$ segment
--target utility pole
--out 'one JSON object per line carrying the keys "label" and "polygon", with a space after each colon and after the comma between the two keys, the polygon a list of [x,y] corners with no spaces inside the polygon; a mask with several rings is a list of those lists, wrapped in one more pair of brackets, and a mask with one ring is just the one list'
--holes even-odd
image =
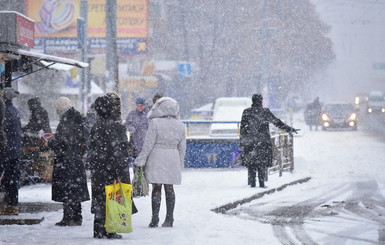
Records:
{"label": "utility pole", "polygon": [[269,0],[264,0],[263,5],[262,12],[263,10],[263,17],[261,26],[257,29],[257,33],[261,36],[262,42],[262,54],[260,67],[261,71],[261,80],[257,85],[257,91],[262,91],[266,85],[267,86],[268,86],[271,73],[270,74],[271,65],[271,61],[269,52],[270,46],[269,47],[270,37],[276,32],[276,28],[270,28],[269,25]]}
{"label": "utility pole", "polygon": [[117,48],[116,21],[116,17],[117,7],[116,0],[106,0],[106,70],[108,74],[108,78],[106,86],[108,90],[115,91],[119,91],[118,84],[118,59]]}
{"label": "utility pole", "polygon": [[[81,49],[81,61],[88,63],[88,48],[87,41],[88,19],[88,4],[87,0],[81,0],[80,5],[80,18],[78,18],[78,38],[79,46]],[[81,69],[81,85],[79,93],[80,98],[81,102],[81,112],[84,113],[87,111],[87,103],[90,92],[89,86],[90,84],[89,74],[90,68]]]}

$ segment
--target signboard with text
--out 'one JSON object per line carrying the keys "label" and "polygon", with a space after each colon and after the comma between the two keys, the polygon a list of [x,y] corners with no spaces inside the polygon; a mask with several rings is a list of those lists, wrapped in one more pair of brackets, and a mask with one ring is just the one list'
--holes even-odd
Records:
{"label": "signboard with text", "polygon": [[[35,20],[35,44],[36,48],[41,50],[48,54],[69,56],[78,54],[79,50],[77,42],[77,19],[80,15],[80,0],[67,0],[63,1],[41,0],[25,0],[25,12],[28,17]],[[135,55],[147,53],[148,30],[148,0],[117,0],[117,11],[116,16],[118,53],[121,55]],[[87,30],[88,42],[88,46],[91,56],[96,56],[105,53],[106,19],[106,0],[88,0],[88,26]]]}

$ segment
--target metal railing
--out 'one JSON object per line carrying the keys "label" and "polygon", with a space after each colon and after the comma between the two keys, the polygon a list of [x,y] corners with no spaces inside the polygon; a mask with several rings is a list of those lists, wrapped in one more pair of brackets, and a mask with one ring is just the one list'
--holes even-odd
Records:
{"label": "metal railing", "polygon": [[271,138],[273,153],[273,166],[268,169],[268,174],[273,174],[278,172],[280,177],[282,176],[282,172],[284,171],[288,171],[292,172],[294,169],[294,159],[293,136],[294,135],[290,134],[285,133],[287,134],[281,134],[273,136]]}

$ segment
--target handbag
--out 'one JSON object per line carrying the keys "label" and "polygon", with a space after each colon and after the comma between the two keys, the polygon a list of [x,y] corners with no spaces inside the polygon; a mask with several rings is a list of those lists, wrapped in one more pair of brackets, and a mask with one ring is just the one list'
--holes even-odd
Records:
{"label": "handbag", "polygon": [[132,189],[132,185],[130,184],[123,183],[119,181],[114,181],[114,183],[110,185],[105,186],[106,198],[106,213],[105,228],[108,233],[128,233],[133,231],[131,218],[132,216],[132,201],[131,197]]}
{"label": "handbag", "polygon": [[134,172],[135,172],[133,180],[133,197],[148,196],[149,194],[149,186],[147,181],[144,175],[144,172],[142,167],[137,167]]}

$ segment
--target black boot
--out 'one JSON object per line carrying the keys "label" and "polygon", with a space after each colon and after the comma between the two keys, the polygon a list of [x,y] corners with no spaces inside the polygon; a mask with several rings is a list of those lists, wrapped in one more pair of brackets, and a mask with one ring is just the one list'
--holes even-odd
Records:
{"label": "black boot", "polygon": [[99,239],[107,238],[108,239],[122,239],[122,236],[118,234],[114,233],[107,233],[104,226],[102,221],[100,220],[94,220],[94,232],[93,237]]}
{"label": "black boot", "polygon": [[70,217],[70,209],[68,204],[67,203],[63,203],[63,217],[61,221],[55,224],[57,226],[67,226],[69,225]]}
{"label": "black boot", "polygon": [[165,185],[166,197],[166,207],[167,211],[166,218],[163,224],[162,223],[162,227],[173,227],[173,223],[174,219],[173,220],[173,215],[175,204],[175,193],[173,187],[173,185]]}
{"label": "black boot", "polygon": [[155,184],[153,184],[152,199],[152,217],[149,227],[152,228],[158,227],[159,219],[159,213],[161,201],[161,185]]}

